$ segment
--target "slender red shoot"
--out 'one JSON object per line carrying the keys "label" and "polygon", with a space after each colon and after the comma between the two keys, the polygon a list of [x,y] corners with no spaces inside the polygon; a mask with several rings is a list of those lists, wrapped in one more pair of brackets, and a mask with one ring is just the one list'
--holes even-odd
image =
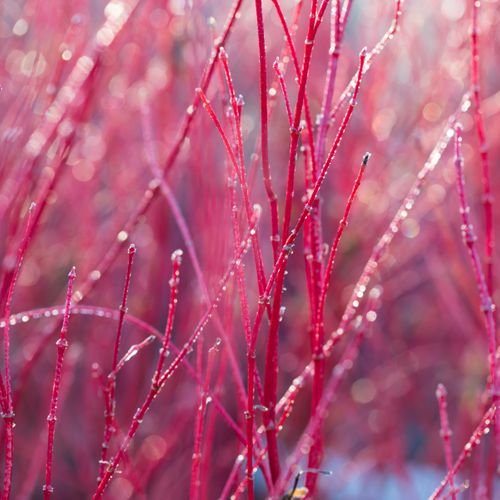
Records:
{"label": "slender red shoot", "polygon": [[452,433],[449,422],[447,407],[447,390],[443,384],[438,384],[436,392],[436,396],[438,403],[441,426],[440,435],[443,441],[446,463],[449,475],[449,482],[452,500],[456,500],[456,496],[453,472],[453,464],[451,440]]}
{"label": "slender red shoot", "polygon": [[28,216],[24,234],[15,259],[9,285],[3,314],[4,324],[3,340],[5,375],[5,383],[3,378],[0,373],[0,400],[2,412],[2,417],[5,423],[5,467],[3,489],[3,498],[9,498],[12,484],[13,458],[14,447],[13,440],[14,417],[15,417],[13,402],[11,383],[10,358],[10,315],[15,286],[18,279],[24,257],[28,247],[32,233],[32,217],[36,207],[36,203],[31,203],[28,212]]}
{"label": "slender red shoot", "polygon": [[47,418],[47,432],[48,436],[47,443],[47,454],[45,480],[43,488],[44,500],[50,499],[54,489],[52,485],[53,452],[54,448],[55,429],[57,417],[57,409],[62,376],[64,355],[68,347],[67,335],[70,315],[71,301],[73,290],[73,285],[76,278],[76,271],[74,266],[68,275],[68,284],[66,297],[65,310],[59,338],[56,343],[57,349],[57,357],[54,375],[50,408]]}
{"label": "slender red shoot", "polygon": [[99,464],[99,475],[97,481],[98,483],[104,472],[105,466],[107,459],[107,453],[112,436],[117,430],[116,415],[116,375],[119,358],[119,351],[124,321],[127,310],[127,301],[130,285],[133,261],[136,250],[135,245],[131,244],[128,250],[128,261],[123,292],[122,299],[119,309],[119,316],[112,361],[112,366],[103,390],[105,402],[105,423],[104,434],[101,449],[101,454]]}

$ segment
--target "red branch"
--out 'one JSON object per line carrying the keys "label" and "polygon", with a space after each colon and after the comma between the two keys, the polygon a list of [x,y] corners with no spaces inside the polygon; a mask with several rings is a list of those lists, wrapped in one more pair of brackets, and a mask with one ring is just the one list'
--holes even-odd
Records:
{"label": "red branch", "polygon": [[456,500],[456,494],[454,482],[453,467],[453,463],[451,441],[452,432],[450,428],[447,407],[447,392],[445,387],[443,384],[439,384],[436,391],[436,397],[438,402],[441,426],[440,434],[443,441],[445,455],[446,465],[448,469],[450,489],[451,489],[451,496],[452,500]]}
{"label": "red branch", "polygon": [[53,452],[54,446],[55,428],[57,417],[57,410],[62,374],[62,369],[65,351],[68,347],[67,334],[70,315],[71,300],[73,287],[73,284],[76,278],[76,271],[74,266],[68,275],[68,282],[65,309],[62,325],[59,338],[56,343],[57,349],[57,360],[54,375],[51,400],[49,413],[47,417],[47,431],[48,435],[47,448],[47,455],[45,481],[43,488],[44,499],[49,500],[53,492],[52,479]]}

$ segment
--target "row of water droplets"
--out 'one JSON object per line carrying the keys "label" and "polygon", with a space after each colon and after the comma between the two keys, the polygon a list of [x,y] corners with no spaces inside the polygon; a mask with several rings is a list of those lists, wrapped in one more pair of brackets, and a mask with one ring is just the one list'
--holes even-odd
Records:
{"label": "row of water droplets", "polygon": [[[22,324],[27,323],[32,320],[63,316],[64,314],[64,305],[58,305],[53,307],[36,309],[28,311],[21,312],[10,316],[8,321],[10,325]],[[72,314],[86,315],[109,319],[118,319],[119,312],[116,310],[91,306],[73,306],[70,310]],[[0,322],[0,328],[4,328],[6,325],[6,320],[2,319]]]}
{"label": "row of water droplets", "polygon": [[336,338],[343,335],[346,325],[352,319],[364,296],[368,285],[381,259],[385,254],[395,235],[399,232],[401,224],[408,216],[413,208],[416,200],[420,194],[423,184],[430,173],[435,169],[454,134],[454,125],[460,113],[468,111],[470,104],[470,96],[467,92],[462,99],[459,108],[449,119],[439,139],[424,165],[419,172],[415,181],[386,230],[375,246],[371,255],[367,262],[350,298],[339,327],[331,336],[325,347],[325,351],[329,351],[336,342]]}

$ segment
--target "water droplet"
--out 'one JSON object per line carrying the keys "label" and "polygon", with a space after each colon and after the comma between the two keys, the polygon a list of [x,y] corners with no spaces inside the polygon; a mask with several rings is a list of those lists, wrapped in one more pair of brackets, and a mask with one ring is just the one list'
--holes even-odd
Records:
{"label": "water droplet", "polygon": [[61,347],[67,348],[68,346],[68,341],[64,338],[59,338],[56,343],[56,346]]}
{"label": "water droplet", "polygon": [[129,237],[129,235],[126,231],[122,230],[117,235],[117,240],[121,242],[125,242]]}
{"label": "water droplet", "polygon": [[136,346],[132,346],[127,353],[124,358],[124,361],[127,362],[135,356],[139,351],[137,347]]}

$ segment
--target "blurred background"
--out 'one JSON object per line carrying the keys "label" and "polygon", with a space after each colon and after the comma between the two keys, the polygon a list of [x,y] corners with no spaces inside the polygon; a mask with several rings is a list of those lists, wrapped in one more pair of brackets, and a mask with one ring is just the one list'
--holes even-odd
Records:
{"label": "blurred background", "polygon": [[[0,6],[0,216],[0,247],[3,309],[17,251],[25,231],[30,203],[37,200],[39,218],[23,261],[12,304],[11,357],[16,416],[13,495],[17,498],[40,498],[46,448],[46,423],[56,352],[54,345],[69,268],[77,266],[75,302],[82,308],[71,316],[55,444],[54,469],[55,497],[86,498],[95,490],[104,421],[101,378],[109,373],[130,243],[137,245],[127,312],[163,333],[168,309],[171,253],[179,247],[185,252],[172,340],[178,347],[186,342],[207,308],[203,286],[213,300],[234,253],[228,155],[209,114],[192,100],[233,4],[229,1],[173,0],[47,2],[5,0]],[[317,498],[348,499],[426,498],[447,474],[435,391],[438,383],[446,385],[454,458],[459,454],[489,404],[485,389],[488,376],[488,345],[476,282],[461,235],[452,141],[425,182],[414,206],[385,252],[369,286],[376,286],[381,300],[353,366],[341,382],[323,425],[325,458],[321,468],[333,473],[319,478]],[[472,2],[463,0],[406,0],[401,6],[399,28],[372,60],[361,84],[357,106],[321,191],[322,242],[330,247],[364,152],[372,154],[337,255],[325,309],[326,334],[336,330],[365,264],[463,98],[471,88],[471,46]],[[184,367],[180,367],[164,388],[144,420],[121,469],[106,491],[110,498],[189,498],[195,421],[200,400],[200,387]],[[266,276],[272,271],[271,217],[262,177],[260,151],[259,60],[254,2],[244,0],[225,46],[236,92],[245,99],[241,119],[251,203],[262,205],[259,236]],[[246,345],[236,279],[230,279],[215,320],[210,320],[188,360],[205,378],[208,349],[225,333],[209,384],[235,422],[244,426],[234,366],[246,387]],[[299,89],[274,3],[264,2],[269,92],[269,143],[271,176],[281,218],[284,210],[290,133],[282,91],[274,82],[273,62],[279,56],[293,111]],[[288,262],[282,304],[286,309],[279,327],[279,397],[311,359],[310,313],[302,233]],[[498,70],[500,8],[496,0],[482,0],[478,13],[482,112],[486,130],[493,196],[499,199],[500,74]],[[396,2],[353,0],[341,45],[333,101],[335,106],[355,72],[362,46],[371,51],[391,27]],[[200,498],[220,498],[242,445],[211,404],[204,417]],[[124,433],[149,389],[160,344],[156,341],[129,360],[117,379],[117,422]],[[474,121],[474,106],[466,104],[458,117],[464,128],[463,148],[466,184],[479,252],[484,262],[485,232],[480,147]],[[456,478],[465,498],[494,498],[495,457],[493,440],[485,439]],[[306,94],[317,133],[330,47],[330,10],[328,6],[313,49]],[[278,438],[283,465],[295,448],[311,415],[311,382],[307,382]],[[221,65],[217,63],[206,93],[227,134],[231,134],[228,92]],[[295,40],[298,56],[302,61],[310,2],[278,1],[289,24],[299,11]],[[172,197],[157,187],[158,168],[164,168],[189,113],[194,117],[187,137],[165,178]],[[253,321],[259,298],[252,249],[243,260],[250,315]],[[292,223],[304,205],[306,148],[298,153]],[[151,334],[140,324],[124,323],[121,354]],[[264,320],[257,343],[257,367],[263,378],[268,326]],[[353,335],[351,328],[325,363],[328,377]],[[329,129],[325,146],[329,151],[345,109],[342,104]],[[188,249],[171,199],[181,212],[192,239],[192,253]],[[268,491],[260,471],[256,476],[256,496],[263,499]],[[236,206],[243,213],[240,189],[236,187]],[[228,358],[228,338],[235,355],[235,366]],[[498,210],[494,202],[494,228],[498,234]],[[228,490],[232,492],[243,478],[242,471]],[[117,434],[110,445],[114,451],[122,439]],[[240,216],[242,236],[247,228],[245,217]],[[499,258],[495,249],[492,265],[498,270]],[[500,300],[496,285],[492,299]]]}

